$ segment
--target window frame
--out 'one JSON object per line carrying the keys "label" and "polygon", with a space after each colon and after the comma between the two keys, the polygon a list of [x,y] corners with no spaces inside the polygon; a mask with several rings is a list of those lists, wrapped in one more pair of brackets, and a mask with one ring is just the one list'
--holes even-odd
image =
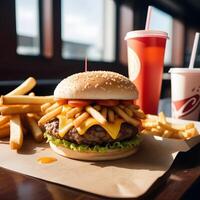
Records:
{"label": "window frame", "polygon": [[[15,6],[15,1],[11,0],[2,0],[0,4],[0,14],[4,20],[0,20],[1,27],[4,27],[4,31],[0,32],[1,43],[0,56],[1,54],[0,67],[1,71],[0,76],[0,80],[10,80],[23,79],[31,75],[39,79],[60,79],[77,72],[83,71],[84,60],[77,60],[63,59],[61,55],[61,11],[61,0],[52,1],[52,24],[54,33],[53,34],[53,53],[52,57],[47,57],[44,55],[43,36],[42,26],[43,22],[42,14],[44,10],[42,3],[42,0],[39,0],[39,13],[40,37],[40,43],[41,55],[37,56],[37,55],[32,56],[26,55],[18,55],[16,52],[16,47],[17,43],[16,39]],[[116,71],[125,75],[127,75],[127,64],[120,63],[120,43],[124,41],[120,33],[120,5],[126,5],[130,6],[134,14],[134,20],[133,29],[143,29],[146,18],[146,13],[148,6],[147,2],[138,0],[130,1],[126,0],[126,1],[115,0],[116,6],[116,41],[115,56],[116,58],[114,62],[101,62],[89,61],[88,66],[89,70],[109,70]],[[194,18],[200,15],[192,13],[192,10],[188,11],[191,14],[187,17],[184,12],[184,8],[188,8],[188,4],[182,4],[178,8],[174,2],[173,5],[167,5],[166,1],[156,0],[151,0],[150,3],[157,8],[160,9],[178,19],[183,21],[185,27],[192,26],[200,30],[200,26],[196,21],[196,25]],[[187,29],[185,29],[184,37],[185,39],[184,48],[186,44],[186,39]],[[172,66],[168,66],[163,69],[167,71],[167,68]]]}
{"label": "window frame", "polygon": [[[12,59],[7,59],[6,67],[3,67],[3,71],[9,75],[6,78],[1,72],[0,75],[1,80],[18,79],[23,79],[23,78],[31,75],[37,78],[42,79],[53,79],[62,78],[77,72],[83,71],[83,60],[78,60],[68,59],[62,58],[62,54],[61,27],[61,0],[52,1],[52,16],[53,36],[53,53],[52,57],[46,57],[44,54],[44,47],[43,34],[44,34],[42,29],[43,25],[43,15],[44,7],[41,0],[39,3],[39,15],[40,43],[40,55],[20,55],[16,53],[17,41],[16,27],[15,14],[15,2],[11,4],[10,0],[8,0],[7,6],[6,10],[9,10],[9,15],[8,17],[10,22],[6,28],[7,30],[12,28],[12,33],[13,43],[9,42],[9,46],[12,50]],[[125,67],[120,65],[119,60],[119,18],[120,14],[119,12],[120,0],[115,0],[116,6],[116,36],[115,40],[116,44],[115,53],[115,58],[116,58],[114,62],[107,62],[89,61],[88,66],[88,70],[106,70],[117,71],[123,74],[127,74]],[[8,73],[12,70],[15,73]],[[0,67],[4,64],[0,62]],[[8,57],[8,53],[4,55]]]}

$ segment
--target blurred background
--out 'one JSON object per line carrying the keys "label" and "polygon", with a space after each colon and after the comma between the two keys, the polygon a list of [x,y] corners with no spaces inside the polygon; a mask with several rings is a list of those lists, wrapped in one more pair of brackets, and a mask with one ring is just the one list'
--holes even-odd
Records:
{"label": "blurred background", "polygon": [[[126,43],[124,40],[125,33],[132,30],[144,29],[148,4],[153,6],[152,16],[150,28],[168,32],[170,38],[167,42],[162,91],[162,98],[166,97],[170,95],[170,82],[168,72],[169,67],[187,67],[188,65],[195,33],[196,31],[200,31],[200,0],[148,0],[144,1],[138,0],[0,0],[0,7],[0,93],[2,94],[15,87],[23,80],[30,76],[32,76],[39,80],[39,84],[36,89],[39,94],[48,94],[52,93],[55,86],[61,79],[74,73],[84,71],[84,58],[88,57],[88,70],[109,70],[116,71],[127,76],[127,60]],[[197,68],[200,64],[200,54],[198,54],[195,65]]]}

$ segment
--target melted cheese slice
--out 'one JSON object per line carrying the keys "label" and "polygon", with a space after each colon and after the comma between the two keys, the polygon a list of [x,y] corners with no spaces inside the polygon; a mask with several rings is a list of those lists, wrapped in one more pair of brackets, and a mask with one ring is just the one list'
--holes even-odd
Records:
{"label": "melted cheese slice", "polygon": [[66,115],[67,112],[73,108],[67,104],[65,104],[64,106],[63,104],[62,113],[63,116]]}
{"label": "melted cheese slice", "polygon": [[61,114],[63,115],[59,115],[57,116],[59,120],[59,130],[58,132],[60,137],[63,138],[68,131],[73,127],[73,119],[67,119],[65,115]]}
{"label": "melted cheese slice", "polygon": [[[125,120],[120,119],[116,119],[114,123],[107,123],[103,125],[104,124],[101,124],[97,121],[94,118],[90,117],[82,123],[80,127],[77,128],[78,133],[81,135],[83,135],[91,126],[98,125],[105,129],[112,138],[112,139],[116,139],[119,133],[121,125],[124,121]],[[70,122],[71,124],[71,120],[67,120],[66,117],[65,112],[63,112],[58,116],[59,122],[59,132],[65,128]],[[64,135],[62,132],[62,137],[64,137]]]}
{"label": "melted cheese slice", "polygon": [[115,122],[113,123],[107,123],[103,125],[98,122],[93,118],[89,118],[83,122],[80,127],[77,128],[78,133],[81,135],[83,135],[87,130],[89,128],[92,126],[97,125],[99,125],[105,129],[113,139],[116,139],[120,130],[121,125],[124,121],[120,119],[115,120]]}

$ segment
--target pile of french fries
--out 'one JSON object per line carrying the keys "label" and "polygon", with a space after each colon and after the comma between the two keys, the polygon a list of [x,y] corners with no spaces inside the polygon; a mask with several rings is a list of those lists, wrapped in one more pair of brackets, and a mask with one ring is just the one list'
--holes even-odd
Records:
{"label": "pile of french fries", "polygon": [[64,109],[65,113],[65,116],[68,122],[66,126],[61,130],[59,130],[59,134],[61,138],[62,137],[73,127],[79,128],[85,120],[86,120],[90,117],[92,117],[97,120],[100,124],[113,123],[114,123],[116,118],[121,118],[125,121],[133,125],[134,126],[139,126],[140,124],[140,120],[146,118],[146,116],[143,111],[139,109],[139,106],[135,105],[130,105],[126,106],[121,104],[116,106],[109,107],[98,105],[88,105],[84,107],[76,107],[66,106],[65,101],[58,101],[52,104],[50,103],[43,104],[41,108],[44,114],[40,120],[38,122],[39,126],[43,126],[44,125],[48,122],[54,119],[63,112]]}
{"label": "pile of french fries", "polygon": [[168,138],[183,139],[183,140],[191,138],[199,134],[196,128],[195,127],[194,123],[189,123],[182,125],[173,124],[167,121],[166,117],[163,112],[160,112],[158,116],[152,115],[147,115],[147,118],[144,120],[142,120],[142,125],[143,129],[141,133],[149,135],[154,135],[163,137]]}
{"label": "pile of french fries", "polygon": [[34,78],[30,77],[22,83],[22,84],[12,91],[4,96],[2,95],[0,99],[0,139],[10,136],[10,140],[9,141],[11,149],[15,149],[18,150],[22,147],[24,135],[28,133],[28,131],[31,132],[34,138],[38,142],[43,142],[43,133],[38,125],[38,121],[41,117],[42,113],[41,109],[41,105],[48,102],[54,102],[53,96],[35,96],[34,92],[29,92],[36,86],[36,81]]}

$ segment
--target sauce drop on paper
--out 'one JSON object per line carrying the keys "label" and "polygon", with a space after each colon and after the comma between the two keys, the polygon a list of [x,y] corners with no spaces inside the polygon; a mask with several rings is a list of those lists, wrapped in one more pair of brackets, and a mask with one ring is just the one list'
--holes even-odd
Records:
{"label": "sauce drop on paper", "polygon": [[38,158],[37,161],[38,163],[43,164],[47,164],[57,161],[57,159],[53,157],[40,157],[42,158]]}

